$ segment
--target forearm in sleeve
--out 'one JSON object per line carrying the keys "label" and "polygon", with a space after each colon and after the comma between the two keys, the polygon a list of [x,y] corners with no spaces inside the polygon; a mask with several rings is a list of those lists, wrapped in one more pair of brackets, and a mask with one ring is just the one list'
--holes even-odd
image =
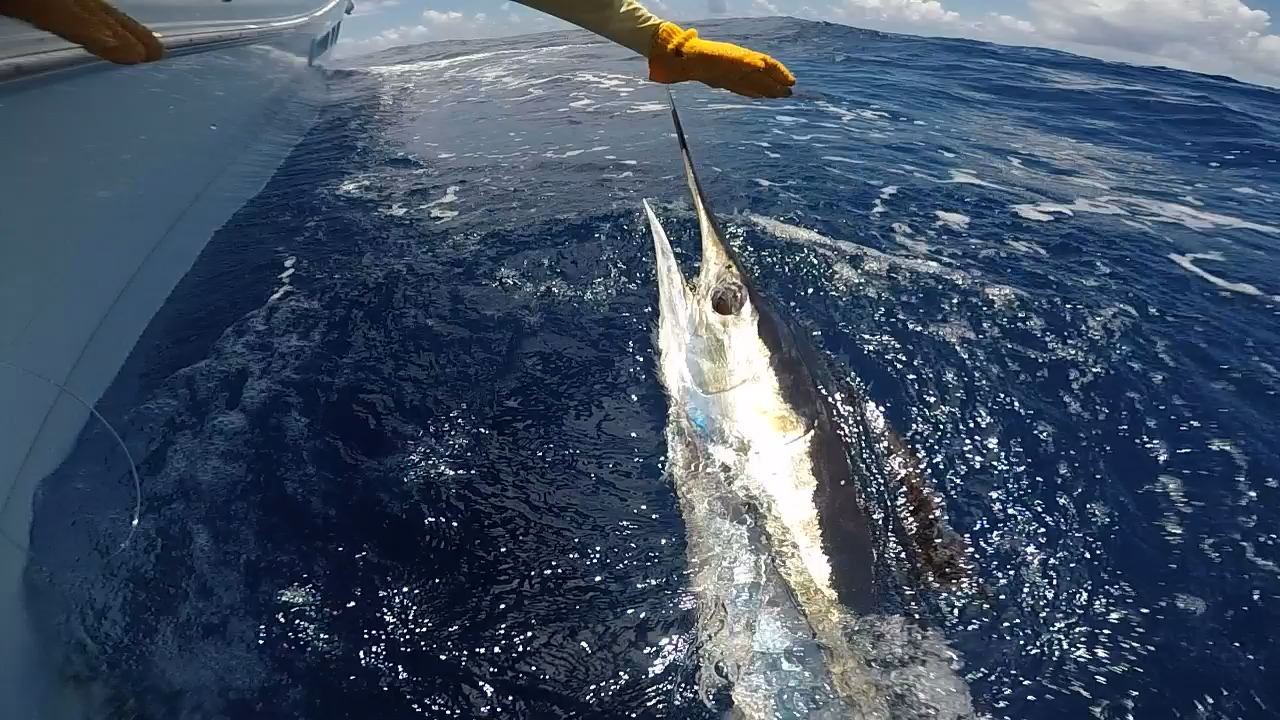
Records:
{"label": "forearm in sleeve", "polygon": [[516,0],[521,4],[554,16],[579,26],[647,57],[650,53],[655,32],[663,21],[651,13],[636,0]]}

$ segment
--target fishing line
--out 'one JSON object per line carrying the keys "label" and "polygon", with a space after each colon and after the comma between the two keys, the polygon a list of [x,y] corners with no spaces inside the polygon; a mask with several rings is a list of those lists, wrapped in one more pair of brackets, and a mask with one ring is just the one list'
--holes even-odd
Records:
{"label": "fishing line", "polygon": [[116,430],[92,405],[60,383],[38,373],[4,360],[0,358],[0,366],[7,367],[39,380],[69,396],[82,406],[105,426],[126,457],[134,484],[135,498],[133,513],[128,534],[118,549],[105,559],[109,560],[125,550],[136,534],[140,522],[141,506],[141,485],[140,476],[133,458],[122,438]]}

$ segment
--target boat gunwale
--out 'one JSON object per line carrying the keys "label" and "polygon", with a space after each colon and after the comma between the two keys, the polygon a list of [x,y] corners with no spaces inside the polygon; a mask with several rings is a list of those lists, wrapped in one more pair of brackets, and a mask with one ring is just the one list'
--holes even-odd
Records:
{"label": "boat gunwale", "polygon": [[[323,6],[305,13],[283,17],[251,20],[183,21],[155,24],[151,27],[168,52],[181,55],[214,50],[233,45],[244,44],[295,30],[328,14],[341,3],[353,5],[352,0],[328,0]],[[63,44],[56,48],[34,50],[0,58],[0,85],[57,71],[89,65],[110,64],[75,45]],[[43,35],[33,31],[32,37]]]}

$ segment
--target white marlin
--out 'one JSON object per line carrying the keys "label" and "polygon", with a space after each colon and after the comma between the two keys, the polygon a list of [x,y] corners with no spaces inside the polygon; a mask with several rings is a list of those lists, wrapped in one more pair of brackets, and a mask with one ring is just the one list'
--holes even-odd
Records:
{"label": "white marlin", "polygon": [[700,690],[705,701],[715,691],[727,687],[734,717],[756,719],[885,717],[884,704],[846,630],[853,613],[868,611],[875,600],[872,537],[851,464],[826,397],[820,390],[810,366],[813,351],[756,289],[710,213],[697,179],[674,102],[671,109],[686,177],[700,228],[702,257],[697,281],[686,284],[663,228],[648,202],[644,203],[654,241],[659,297],[658,358],[660,378],[668,396],[668,471],[675,485],[686,529],[697,614]]}

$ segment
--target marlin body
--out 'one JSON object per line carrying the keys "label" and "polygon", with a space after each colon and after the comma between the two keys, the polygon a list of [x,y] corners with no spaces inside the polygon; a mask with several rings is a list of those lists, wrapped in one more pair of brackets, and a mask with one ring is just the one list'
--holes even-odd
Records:
{"label": "marlin body", "polygon": [[671,107],[686,178],[700,227],[702,258],[696,282],[686,283],[663,228],[647,200],[645,206],[654,242],[659,296],[658,359],[660,379],[670,400],[667,425],[668,465],[686,526],[697,618],[700,687],[704,700],[727,687],[735,718],[765,719],[882,717],[884,710],[860,653],[849,642],[847,628],[855,613],[868,612],[874,604],[873,552],[870,529],[844,443],[835,428],[832,410],[809,365],[813,352],[759,293],[720,231],[698,183],[674,102]]}

